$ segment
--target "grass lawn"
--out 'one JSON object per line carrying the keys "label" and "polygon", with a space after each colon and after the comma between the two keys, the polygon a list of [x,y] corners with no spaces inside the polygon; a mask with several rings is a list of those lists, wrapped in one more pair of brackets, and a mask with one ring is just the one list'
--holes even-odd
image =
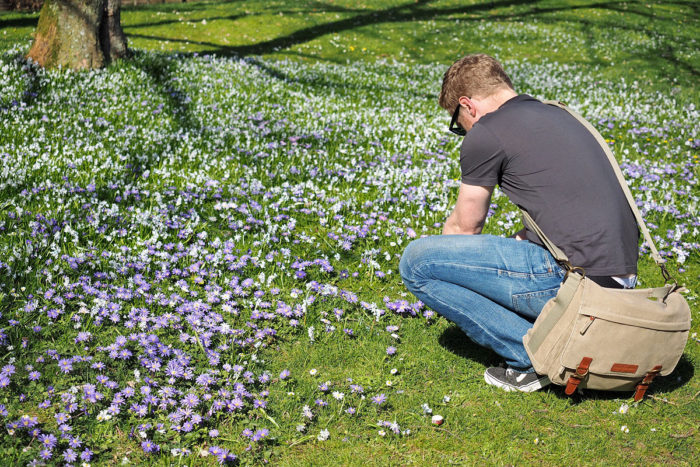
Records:
{"label": "grass lawn", "polygon": [[[148,50],[215,53],[219,55],[263,55],[268,57],[344,63],[355,61],[397,60],[405,63],[450,64],[468,51],[485,51],[502,59],[526,59],[536,63],[547,60],[584,66],[604,77],[634,79],[648,87],[692,94],[692,85],[696,82],[700,60],[697,42],[700,32],[697,19],[697,8],[692,1],[654,2],[536,1],[384,1],[314,1],[249,1],[176,3],[124,8],[122,24],[132,46]],[[0,44],[9,44],[28,39],[39,15],[5,13],[0,16]]]}
{"label": "grass lawn", "polygon": [[[694,464],[698,449],[700,235],[699,202],[697,6],[691,2],[549,2],[276,1],[202,2],[124,8],[122,21],[135,57],[93,73],[62,73],[39,70],[24,60],[38,15],[0,12],[0,416],[6,429],[0,435],[0,453],[10,466],[33,462],[153,465],[214,465],[220,462],[285,465],[582,464]],[[564,100],[592,121],[611,145],[670,270],[687,288],[694,320],[686,350],[674,373],[656,380],[644,401],[634,404],[631,393],[584,392],[568,398],[559,386],[528,395],[506,393],[483,383],[483,369],[500,362],[496,355],[470,342],[459,329],[421,305],[404,289],[397,271],[401,252],[414,237],[438,233],[457,196],[459,140],[445,131],[450,117],[435,103],[444,70],[455,58],[480,50],[502,59],[518,90],[542,98]],[[519,229],[515,207],[496,190],[486,228],[490,234],[509,234]],[[654,264],[644,255],[640,262],[641,287],[663,282]],[[432,425],[432,414],[443,415],[445,424]]]}

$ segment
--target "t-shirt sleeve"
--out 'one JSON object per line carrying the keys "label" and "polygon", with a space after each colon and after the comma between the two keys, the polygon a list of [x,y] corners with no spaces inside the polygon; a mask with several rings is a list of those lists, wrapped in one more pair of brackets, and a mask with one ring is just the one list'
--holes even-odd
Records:
{"label": "t-shirt sleeve", "polygon": [[504,152],[500,142],[496,136],[485,127],[477,124],[465,137],[462,143],[460,154],[461,177],[462,183],[481,186],[493,186],[497,185],[500,179],[504,156]]}

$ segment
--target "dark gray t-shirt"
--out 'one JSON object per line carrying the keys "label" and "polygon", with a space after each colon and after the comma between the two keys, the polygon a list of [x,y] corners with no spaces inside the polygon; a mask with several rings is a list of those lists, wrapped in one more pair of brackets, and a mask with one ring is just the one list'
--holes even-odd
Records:
{"label": "dark gray t-shirt", "polygon": [[[584,268],[587,274],[595,276],[614,276],[636,273],[637,267],[639,234],[634,216],[605,154],[591,133],[565,110],[545,104],[527,95],[519,95],[504,103],[499,109],[480,118],[463,140],[460,158],[463,183],[482,186],[499,186],[512,202],[527,211],[551,240],[564,251],[573,265]],[[543,244],[534,232],[527,231],[527,239],[538,244]]]}

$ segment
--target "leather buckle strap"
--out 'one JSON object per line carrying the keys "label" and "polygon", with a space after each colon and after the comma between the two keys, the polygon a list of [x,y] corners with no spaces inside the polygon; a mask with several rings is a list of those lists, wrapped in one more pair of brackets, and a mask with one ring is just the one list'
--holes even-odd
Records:
{"label": "leather buckle strap", "polygon": [[653,380],[660,372],[662,368],[662,365],[657,365],[648,372],[646,374],[643,380],[637,385],[634,397],[634,401],[637,402],[643,399],[646,391]]}
{"label": "leather buckle strap", "polygon": [[587,376],[591,362],[592,362],[592,358],[588,357],[584,357],[579,364],[575,372],[570,377],[567,383],[565,391],[566,395],[572,395],[575,391],[583,379]]}

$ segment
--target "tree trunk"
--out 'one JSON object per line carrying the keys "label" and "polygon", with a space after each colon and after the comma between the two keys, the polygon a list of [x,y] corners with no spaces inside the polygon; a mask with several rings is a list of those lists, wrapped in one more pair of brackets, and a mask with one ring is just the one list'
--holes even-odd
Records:
{"label": "tree trunk", "polygon": [[129,57],[130,53],[127,47],[127,41],[121,26],[120,22],[121,0],[105,0],[105,5],[100,30],[100,37],[103,54],[108,61]]}
{"label": "tree trunk", "polygon": [[125,37],[120,25],[120,10],[121,0],[46,0],[41,10],[33,44],[27,56],[42,66],[49,68],[64,67],[75,69],[87,69],[103,67],[113,59],[122,58],[129,56]]}

